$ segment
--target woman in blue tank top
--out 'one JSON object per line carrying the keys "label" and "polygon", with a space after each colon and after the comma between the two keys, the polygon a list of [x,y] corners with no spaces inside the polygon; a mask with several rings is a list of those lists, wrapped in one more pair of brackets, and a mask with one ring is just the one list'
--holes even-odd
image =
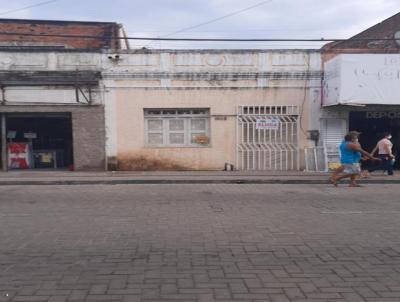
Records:
{"label": "woman in blue tank top", "polygon": [[[345,136],[344,140],[340,145],[340,154],[341,166],[333,174],[330,179],[333,185],[337,186],[337,182],[342,179],[346,178],[350,178],[350,187],[359,187],[360,185],[356,183],[356,180],[359,175],[361,171],[360,164],[361,156],[363,155],[371,159],[377,160],[371,154],[362,149],[358,141],[359,132],[351,131]],[[343,175],[339,176],[340,173],[344,173]]]}
{"label": "woman in blue tank top", "polygon": [[348,141],[344,140],[341,144],[339,148],[340,148],[340,152],[341,164],[352,164],[359,163],[361,159],[361,152],[352,150],[350,145],[348,145],[353,143],[352,141]]}

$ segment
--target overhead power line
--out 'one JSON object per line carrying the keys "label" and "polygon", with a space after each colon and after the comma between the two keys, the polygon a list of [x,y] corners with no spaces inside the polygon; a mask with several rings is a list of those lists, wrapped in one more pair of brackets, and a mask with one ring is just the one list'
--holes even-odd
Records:
{"label": "overhead power line", "polygon": [[46,5],[57,1],[59,0],[49,0],[51,1],[47,1],[41,2],[27,6],[20,8],[7,11],[3,12],[0,12],[0,15],[4,15],[8,14],[25,10],[36,7]]}
{"label": "overhead power line", "polygon": [[250,6],[234,12],[232,12],[223,16],[204,22],[199,24],[187,27],[181,29],[168,34],[162,37],[167,37],[193,29],[210,24],[239,14],[244,12],[255,8],[266,4],[273,1],[274,0],[269,0],[267,1],[263,1],[254,5]]}
{"label": "overhead power line", "polygon": [[[160,38],[164,38],[193,29],[210,24],[239,14],[252,9],[273,1],[274,0],[266,0],[268,1],[263,1],[254,5],[238,10],[225,15],[205,22],[195,25],[187,27],[181,29],[165,35],[161,36],[158,37]],[[145,46],[149,46],[152,42],[150,42],[150,43]]]}
{"label": "overhead power line", "polygon": [[[178,38],[156,37],[130,37],[108,36],[79,35],[50,34],[21,33],[17,32],[0,32],[0,36],[21,36],[44,37],[58,37],[62,38],[83,39],[96,39],[103,38],[101,39],[128,40],[137,40],[160,41],[171,41],[212,42],[338,42],[347,41],[350,39],[334,38],[316,38],[312,39],[304,38],[256,38],[243,39],[239,38]],[[391,38],[352,38],[351,41],[399,41],[399,39]]]}

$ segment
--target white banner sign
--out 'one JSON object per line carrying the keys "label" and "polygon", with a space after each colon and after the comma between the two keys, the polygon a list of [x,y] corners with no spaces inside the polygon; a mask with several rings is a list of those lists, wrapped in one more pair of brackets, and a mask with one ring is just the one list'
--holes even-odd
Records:
{"label": "white banner sign", "polygon": [[340,104],[357,105],[379,104],[380,105],[400,105],[400,54],[342,54],[325,63],[324,77],[323,106]]}
{"label": "white banner sign", "polygon": [[261,119],[256,119],[256,129],[259,130],[278,130],[280,125],[280,123],[279,119],[271,118],[259,118]]}

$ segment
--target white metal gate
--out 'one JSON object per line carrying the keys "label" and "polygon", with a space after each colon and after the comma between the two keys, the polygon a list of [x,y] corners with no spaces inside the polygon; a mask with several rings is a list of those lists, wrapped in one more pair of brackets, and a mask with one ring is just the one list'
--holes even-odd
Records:
{"label": "white metal gate", "polygon": [[339,163],[340,161],[339,146],[347,130],[347,124],[345,119],[324,119],[321,126],[322,132],[322,136],[324,144],[326,149],[327,157],[328,164],[332,164]]}
{"label": "white metal gate", "polygon": [[295,170],[299,169],[298,130],[298,106],[239,106],[237,118],[237,154],[236,165],[239,170]]}
{"label": "white metal gate", "polygon": [[328,170],[328,166],[327,155],[326,150],[324,146],[318,146],[314,147],[308,147],[304,148],[305,167],[305,171],[310,172],[325,172]]}

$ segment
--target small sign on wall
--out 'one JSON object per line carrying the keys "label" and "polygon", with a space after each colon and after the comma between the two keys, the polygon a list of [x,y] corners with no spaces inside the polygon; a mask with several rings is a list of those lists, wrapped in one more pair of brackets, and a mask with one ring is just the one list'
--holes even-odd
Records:
{"label": "small sign on wall", "polygon": [[15,139],[16,137],[17,132],[15,131],[10,130],[10,131],[7,132],[7,138],[10,139]]}
{"label": "small sign on wall", "polygon": [[37,134],[35,133],[30,132],[28,133],[24,133],[24,138],[29,139],[35,139],[37,138]]}
{"label": "small sign on wall", "polygon": [[209,144],[209,137],[204,135],[199,135],[195,137],[195,140],[196,144],[205,145]]}
{"label": "small sign on wall", "polygon": [[217,116],[213,119],[220,121],[226,121],[227,120],[227,116]]}
{"label": "small sign on wall", "polygon": [[394,111],[368,111],[370,112],[366,112],[366,118],[369,119],[385,119],[383,118],[392,119],[400,119],[400,112]]}
{"label": "small sign on wall", "polygon": [[279,119],[273,118],[257,118],[256,121],[256,129],[259,130],[278,130],[280,126],[280,122]]}

